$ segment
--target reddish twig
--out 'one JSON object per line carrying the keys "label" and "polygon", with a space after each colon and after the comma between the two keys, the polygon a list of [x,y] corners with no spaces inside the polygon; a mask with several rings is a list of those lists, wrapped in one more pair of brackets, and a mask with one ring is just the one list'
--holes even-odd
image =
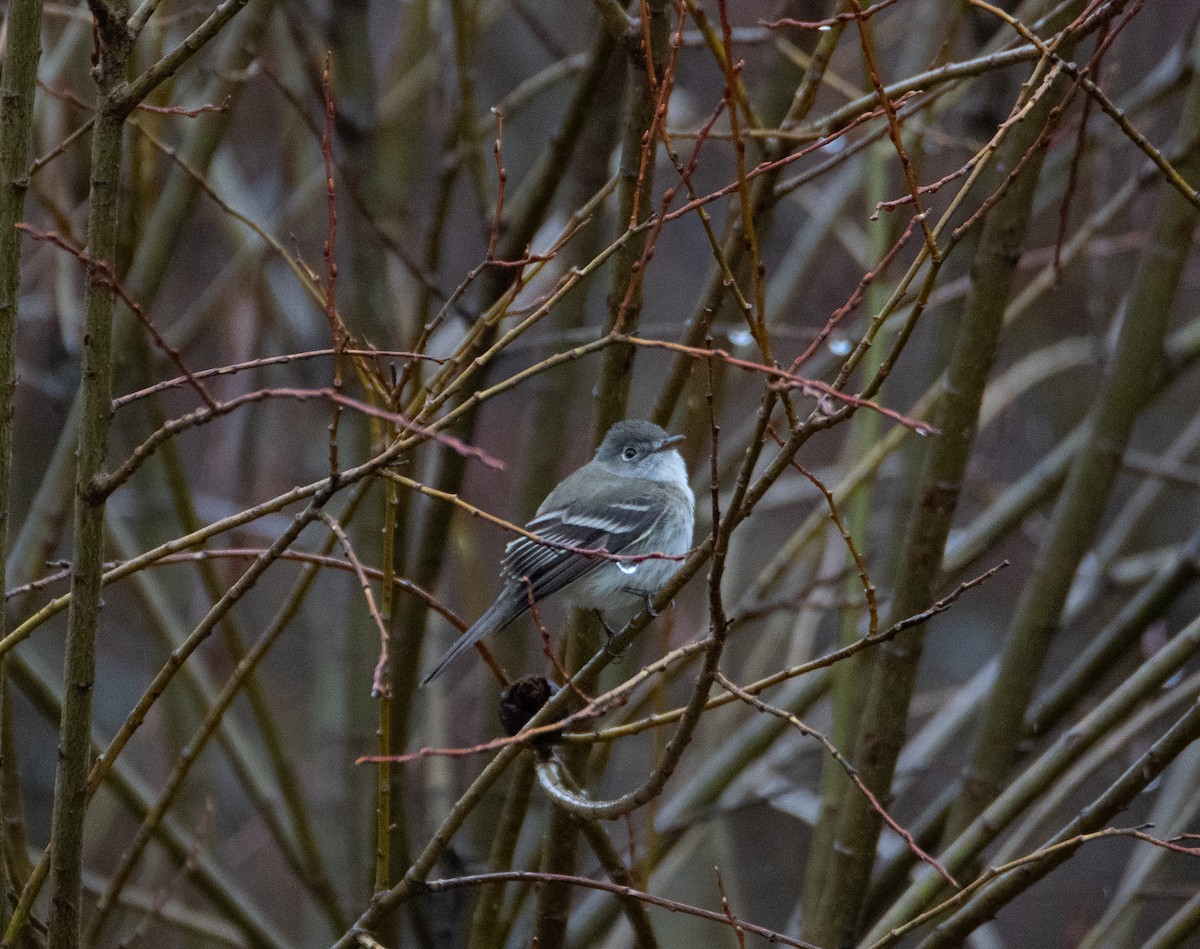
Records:
{"label": "reddish twig", "polygon": [[[968,174],[974,168],[978,158],[974,157],[959,168],[930,183],[918,186],[916,193],[924,195],[935,193],[948,184]],[[869,219],[873,221],[877,220],[882,212],[890,212],[904,205],[913,203],[915,197],[911,192],[893,199],[877,202],[875,209]]]}
{"label": "reddish twig", "polygon": [[45,166],[64,153],[73,144],[90,132],[94,124],[94,116],[85,121],[47,153],[31,162],[26,174],[31,178],[41,171]]}
{"label": "reddish twig", "polygon": [[727,920],[735,933],[739,949],[746,949],[745,932],[738,922],[731,910],[720,872],[719,867],[714,867],[717,885],[720,896],[722,908]]}
{"label": "reddish twig", "polygon": [[778,717],[793,725],[803,734],[817,739],[843,769],[851,780],[866,798],[871,807],[891,829],[903,838],[907,846],[919,859],[932,867],[956,889],[962,888],[941,862],[921,848],[910,833],[891,817],[875,795],[862,780],[857,771],[826,735],[808,726],[796,716],[782,709],[771,706],[732,683],[724,674],[717,672],[717,680],[723,687],[743,701],[761,711]]}
{"label": "reddish twig", "polygon": [[906,229],[873,269],[864,274],[848,300],[834,312],[824,326],[816,335],[809,345],[792,363],[789,370],[794,372],[814,354],[844,318],[856,309],[865,295],[865,292],[873,282],[890,264],[911,236],[916,221],[915,217],[909,223]]}
{"label": "reddish twig", "polygon": [[528,745],[543,737],[559,733],[569,725],[585,720],[601,717],[623,704],[624,700],[606,700],[603,696],[598,704],[591,704],[561,719],[545,725],[524,729],[515,735],[501,737],[467,747],[423,747],[415,752],[399,755],[366,755],[355,759],[355,764],[409,763],[430,758],[463,758],[498,750],[511,745]]}
{"label": "reddish twig", "polygon": [[543,652],[562,681],[588,706],[594,705],[594,700],[580,689],[574,679],[558,659],[554,652],[551,635],[542,620],[539,607],[533,592],[532,584],[528,577],[523,577],[526,587],[527,596],[533,621],[539,632],[543,645]]}
{"label": "reddish twig", "polygon": [[[155,564],[171,564],[192,563],[212,559],[255,560],[264,553],[265,548],[206,548],[206,549],[168,554],[156,560]],[[461,632],[468,628],[468,624],[430,593],[409,580],[393,576],[390,581],[394,587],[417,597]],[[22,594],[35,591],[70,578],[72,564],[68,561],[53,561],[46,565],[61,568],[55,572],[4,592],[6,600]],[[279,555],[279,559],[309,564],[351,572],[355,569],[349,562],[312,552],[288,549]],[[385,576],[383,570],[363,565],[362,569],[371,579],[384,580]],[[106,572],[123,566],[126,561],[112,561],[103,565]]]}
{"label": "reddish twig", "polygon": [[[748,327],[758,347],[764,363],[774,364],[768,332],[765,321],[765,269],[762,259],[755,221],[755,209],[746,175],[745,146],[739,116],[739,107],[744,107],[744,103],[737,95],[741,63],[734,61],[732,29],[728,14],[727,0],[718,0],[718,9],[723,41],[724,55],[720,58],[725,80],[725,97],[730,101],[729,114],[730,135],[734,146],[736,175],[738,187],[738,205],[741,226],[739,236],[744,248],[753,288],[754,310],[745,311]],[[790,415],[792,411],[790,401],[785,400],[785,407]]]}
{"label": "reddish twig", "polygon": [[[956,227],[951,234],[949,244],[954,245],[991,210],[994,205],[1002,199],[1028,164],[1039,151],[1048,147],[1052,130],[1057,117],[1071,100],[1069,93],[1051,111],[1039,136],[1020,158],[1001,183],[964,222]],[[1011,125],[1023,119],[1035,102],[1049,90],[1061,71],[1061,64],[1054,63],[1040,85],[1031,95],[1028,100],[997,128],[996,135],[973,161],[990,152],[995,144]]]}
{"label": "reddish twig", "polygon": [[869,408],[922,435],[938,434],[937,429],[927,423],[912,419],[867,399],[847,394],[822,381],[805,378],[778,367],[772,367],[735,357],[725,350],[718,348],[702,348],[665,340],[653,340],[625,335],[619,335],[618,340],[640,346],[666,349],[705,359],[715,357],[737,368],[751,372],[760,372],[779,379],[781,387],[801,390],[805,395],[820,400],[831,399],[859,408]]}
{"label": "reddish twig", "polygon": [[1053,263],[1056,283],[1061,280],[1062,261],[1061,254],[1062,248],[1066,241],[1071,209],[1078,181],[1079,172],[1086,144],[1088,122],[1094,99],[1087,97],[1084,102],[1077,131],[1064,194],[1059,206],[1058,225],[1054,246]]}
{"label": "reddish twig", "polygon": [[[404,245],[404,239],[396,237],[386,231],[376,218],[377,208],[373,207],[355,185],[353,176],[347,175],[341,165],[335,159],[335,169],[340,173],[344,191],[350,198],[366,223],[386,250],[392,253],[414,280],[436,299],[445,300],[446,294],[428,275],[425,268],[411,255]],[[272,84],[308,130],[314,139],[319,142],[322,134],[320,128],[301,99],[280,77],[267,58],[260,58],[255,61],[255,66]],[[473,315],[463,310],[459,310],[465,318]]]}
{"label": "reddish twig", "polygon": [[532,871],[504,871],[414,883],[414,892],[436,893],[461,888],[504,882],[543,883],[562,883],[607,892],[641,901],[668,910],[727,925],[737,926],[772,943],[803,949],[820,949],[811,944],[736,917],[732,921],[724,914],[648,893],[623,885],[571,875]]}
{"label": "reddish twig", "polygon": [[[676,32],[670,46],[670,51],[661,82],[654,76],[650,28],[650,18],[647,0],[641,0],[642,45],[650,89],[655,91],[655,106],[650,125],[643,136],[639,158],[639,168],[628,226],[632,231],[639,226],[640,200],[644,188],[647,171],[661,130],[665,130],[666,113],[672,89],[679,49],[681,45],[685,14],[681,3]],[[664,193],[660,213],[656,218],[639,259],[632,264],[629,279],[614,321],[614,331],[620,331],[655,250],[657,238],[665,222],[664,213],[683,183],[682,179]],[[697,153],[700,142],[699,138],[692,155]]]}
{"label": "reddish twig", "polygon": [[391,686],[388,677],[388,633],[387,626],[377,607],[369,579],[363,566],[356,554],[349,538],[337,520],[326,512],[321,510],[319,516],[334,534],[343,548],[361,587],[369,614],[377,627],[380,640],[380,655],[372,677],[372,698],[391,695]]}
{"label": "reddish twig", "polygon": [[49,243],[67,252],[86,267],[97,273],[139,320],[155,344],[172,362],[209,408],[215,408],[217,403],[203,385],[184,363],[179,352],[168,344],[155,327],[146,312],[127,292],[116,277],[108,262],[95,259],[82,248],[77,247],[56,231],[42,231],[25,222],[17,222],[14,226],[36,240]]}
{"label": "reddish twig", "polygon": [[[1143,0],[1112,30],[1104,29],[1101,34],[1097,49],[1089,64],[1081,70],[1073,64],[1063,60],[1052,51],[1059,43],[1048,46],[1017,20],[993,5],[979,0],[969,0],[973,5],[992,13],[1009,23],[1024,38],[1053,59],[1059,67],[1076,77],[1076,86],[1081,85],[1102,108],[1121,125],[1119,113],[1094,83],[1087,78],[1087,73],[1097,67],[1102,56],[1117,34],[1142,5]],[[995,136],[991,142],[963,165],[934,182],[920,187],[917,193],[924,194],[934,193],[947,184],[971,172],[983,157],[989,153],[996,140]],[[1136,130],[1122,126],[1122,130],[1162,168],[1163,159]],[[913,201],[912,193],[891,200],[879,202],[871,219],[876,219],[880,211],[889,211]],[[1025,113],[1020,110],[999,126],[997,130],[998,136]],[[1085,129],[1090,103],[1084,109],[1083,125]],[[1073,186],[1069,176],[1068,195]],[[1079,136],[1082,143],[1083,128]],[[1041,90],[1034,97],[1041,97]]]}
{"label": "reddish twig", "polygon": [[876,14],[898,2],[898,0],[881,0],[864,11],[854,11],[837,14],[827,19],[814,21],[804,21],[791,18],[782,18],[773,21],[759,20],[760,25],[768,29],[774,29],[787,27],[805,30],[824,30],[829,29],[836,25],[857,20],[861,22],[871,18]]}
{"label": "reddish twig", "polygon": [[166,423],[144,440],[120,466],[110,474],[97,480],[91,489],[101,495],[108,495],[132,475],[159,445],[183,431],[193,428],[229,414],[241,407],[274,398],[281,398],[302,401],[323,399],[390,422],[405,431],[437,440],[462,456],[475,459],[495,470],[504,470],[504,463],[481,449],[467,444],[457,437],[421,426],[399,413],[388,411],[347,396],[328,388],[314,389],[267,388],[244,394],[194,411]]}
{"label": "reddish twig", "polygon": [[[614,325],[614,332],[619,332],[624,323],[624,318],[632,304],[633,296],[640,282],[644,280],[645,272],[656,249],[657,241],[668,218],[667,210],[682,187],[689,186],[691,178],[697,168],[700,149],[709,136],[714,125],[727,104],[727,98],[723,98],[700,131],[695,140],[688,160],[679,173],[677,181],[666,189],[661,200],[659,214],[646,221],[650,231],[641,258],[633,264],[630,280],[618,311],[618,318]],[[698,205],[696,210],[703,210]]]}
{"label": "reddish twig", "polygon": [[887,632],[893,635],[926,622],[949,608],[963,594],[987,581],[996,574],[1010,565],[1009,561],[1005,559],[974,578],[960,583],[951,593],[941,598],[924,611],[905,618],[899,621]]}
{"label": "reddish twig", "polygon": [[[885,114],[880,107],[865,112],[847,122],[838,129],[811,142],[803,148],[775,160],[763,161],[745,173],[745,180],[749,181],[787,166],[812,153],[821,150],[863,124]],[[666,220],[670,221],[686,215],[700,206],[709,204],[738,190],[740,182],[736,180],[708,194],[692,200],[665,215]],[[920,92],[912,91],[891,102],[894,108],[900,106]],[[642,226],[649,226],[653,221],[645,221]]]}
{"label": "reddish twig", "polygon": [[[847,162],[888,135],[887,125],[881,128],[865,133],[854,141],[846,145],[824,161],[789,179],[780,182],[774,186],[774,196],[778,199],[786,196],[827,174]],[[948,86],[930,91],[906,93],[894,101],[898,107],[897,114],[902,121],[930,107],[952,90]]]}
{"label": "reddish twig", "polygon": [[1129,835],[1138,839],[1171,851],[1195,857],[1200,857],[1200,847],[1189,847],[1181,845],[1175,841],[1197,839],[1198,834],[1182,834],[1169,840],[1154,837],[1139,830],[1132,830]]}
{"label": "reddish twig", "polygon": [[[1065,35],[1072,32],[1072,27],[1066,28],[1047,45],[1019,21],[1001,9],[983,0],[969,0],[973,5],[990,12],[1005,22],[1076,81],[1064,101],[1064,106],[1079,88],[1083,89],[1118,126],[1134,145],[1144,152],[1172,186],[1187,200],[1200,208],[1200,194],[1127,118],[1123,113],[1087,74],[1091,66],[1081,68],[1061,57],[1056,51]],[[1105,52],[1119,34],[1143,8],[1145,0],[1138,0],[1123,18],[1103,36],[1093,57],[1093,63]],[[1106,22],[1112,15],[1111,4],[1092,4],[1098,8],[1091,16]],[[1086,13],[1077,20],[1080,32],[1090,28],[1090,23],[1084,21]]]}
{"label": "reddish twig", "polygon": [[503,112],[498,108],[492,106],[491,111],[496,117],[497,127],[496,136],[493,147],[493,153],[497,174],[497,196],[496,205],[487,252],[487,258],[489,262],[494,261],[502,225],[507,174],[502,159],[503,123]]}
{"label": "reddish twig", "polygon": [[[336,310],[335,294],[337,271],[335,256],[335,241],[337,220],[335,182],[333,173],[332,142],[335,114],[331,85],[331,51],[326,51],[321,81],[325,107],[325,124],[321,140],[321,149],[325,166],[327,197],[327,234],[323,248],[326,270],[325,293],[325,309],[334,349],[332,388],[335,393],[340,393],[342,386],[342,354],[346,344],[346,335]],[[329,463],[330,477],[336,479],[338,475],[338,431],[342,407],[335,398],[329,428]]]}
{"label": "reddish twig", "polygon": [[941,252],[920,201],[920,186],[903,142],[902,132],[895,107],[887,93],[880,74],[872,43],[868,34],[863,11],[858,0],[847,0],[856,22],[864,57],[871,82],[887,118],[889,133],[901,165],[924,236],[931,260],[936,264],[941,261]]}
{"label": "reddish twig", "polygon": [[[790,465],[813,484],[822,494],[829,509],[829,515],[839,532],[856,567],[868,610],[869,621],[868,636],[875,636],[878,631],[878,607],[875,589],[872,582],[864,559],[858,550],[854,539],[841,517],[833,494],[819,478],[793,458]],[[785,444],[773,427],[768,425],[768,432],[781,448]]]}
{"label": "reddish twig", "polygon": [[639,24],[641,31],[643,62],[647,71],[648,86],[652,91],[659,88],[658,80],[654,72],[652,38],[650,26],[651,22],[651,14],[648,0],[639,0]]}
{"label": "reddish twig", "polygon": [[[192,378],[201,379],[235,374],[243,371],[315,358],[335,355],[337,351],[330,348],[260,358],[194,372]],[[165,390],[179,388],[191,381],[185,375],[160,382],[114,399],[112,404],[113,412],[130,403]],[[343,355],[378,358],[403,358],[411,360],[426,360],[440,365],[444,363],[444,359],[420,353],[403,350],[347,349],[342,350]]]}
{"label": "reddish twig", "polygon": [[[677,662],[707,649],[707,640],[701,639],[677,648],[639,671],[627,681],[594,699],[586,706],[553,723],[521,731],[517,735],[499,738],[467,747],[424,747],[415,752],[398,756],[361,756],[354,763],[406,763],[434,757],[461,758],[502,749],[510,745],[526,745],[542,737],[560,732],[577,722],[599,718],[626,703],[630,694],[640,685]],[[874,637],[868,636],[819,658],[747,685],[743,691],[754,695],[774,685],[803,674],[833,665],[867,648],[888,641],[900,632],[926,621],[949,608],[962,594],[986,581],[1008,565],[1007,559],[974,579],[966,581],[926,610],[902,620]],[[678,719],[684,710],[677,709],[654,716],[645,726],[637,722],[615,728],[622,734],[632,734],[649,727],[668,724]],[[710,698],[704,708],[711,709],[737,700],[738,696],[732,694]],[[580,736],[591,740],[608,740],[606,732]]]}
{"label": "reddish twig", "polygon": [[[906,618],[873,637],[867,636],[815,659],[779,671],[745,686],[743,691],[756,695],[774,686],[806,674],[835,665],[864,650],[891,640],[902,631],[924,622],[947,609],[965,592],[981,584],[1008,565],[1008,561],[1004,561],[978,577],[963,583],[951,593],[924,611]],[[679,720],[683,713],[683,708],[677,708],[637,721],[628,723],[585,737],[590,741],[609,740],[614,737],[622,737]],[[648,668],[645,677],[705,649],[706,640],[698,640],[674,650]],[[737,696],[731,694],[709,698],[705,708],[710,709],[737,701]],[[600,701],[608,700],[617,690],[600,697]]]}
{"label": "reddish twig", "polygon": [[[1102,10],[1093,14],[1094,4],[1048,43],[1044,43],[1018,20],[984,0],[970,0],[972,5],[985,9],[1004,20],[1022,36],[1038,48],[1053,65],[1040,86],[1020,110],[1016,110],[997,130],[998,137],[1007,126],[1020,119],[1033,103],[1046,91],[1062,71],[1074,78],[1071,86],[1049,113],[1041,133],[1020,158],[997,189],[985,199],[972,215],[952,232],[949,242],[952,246],[1002,198],[1026,166],[1038,152],[1047,148],[1059,117],[1070,104],[1080,88],[1084,88],[1139,146],[1143,147],[1172,183],[1194,204],[1200,207],[1200,197],[1138,132],[1130,126],[1125,118],[1087,76],[1087,67],[1082,70],[1060,57],[1057,51],[1075,24],[1080,24],[1091,15],[1103,17],[1112,15]],[[1142,7],[1144,0],[1139,0],[1123,21],[1105,37],[1097,53],[1107,49],[1118,33]]]}
{"label": "reddish twig", "polygon": [[221,105],[207,104],[191,109],[180,106],[159,106],[142,103],[137,106],[138,110],[159,114],[173,115],[194,118],[206,113],[221,113],[229,110],[231,103],[231,97],[227,96]]}
{"label": "reddish twig", "polygon": [[39,79],[36,86],[54,98],[70,103],[90,113],[94,113],[96,109],[95,104],[87,101],[73,91],[56,88]]}
{"label": "reddish twig", "polygon": [[[1061,251],[1066,239],[1070,209],[1075,192],[1080,168],[1086,144],[1088,122],[1095,100],[1095,96],[1090,96],[1084,101],[1064,195],[1060,205],[1058,229],[1054,247],[1054,269],[1056,281],[1061,278]],[[1113,39],[1142,7],[1143,3],[1139,1],[1121,23],[1114,29],[1110,29],[1110,24],[1105,21],[1098,34],[1096,48],[1082,75],[1091,74],[1097,78],[1092,82],[1098,82],[1103,58]]]}
{"label": "reddish twig", "polygon": [[491,469],[499,471],[504,470],[505,463],[480,448],[468,444],[455,436],[418,425],[400,413],[389,411],[329,389],[305,390],[299,389],[280,388],[261,390],[269,396],[302,400],[316,398],[325,398],[362,413],[393,423],[401,430],[433,438],[464,457],[473,458]]}

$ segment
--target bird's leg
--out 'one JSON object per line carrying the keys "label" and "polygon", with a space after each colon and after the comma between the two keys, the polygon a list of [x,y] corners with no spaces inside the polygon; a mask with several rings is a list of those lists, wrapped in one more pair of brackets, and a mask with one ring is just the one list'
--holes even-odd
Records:
{"label": "bird's leg", "polygon": [[603,629],[605,634],[604,650],[607,655],[616,662],[620,661],[622,657],[621,653],[611,649],[611,642],[620,630],[615,631],[608,626],[601,611],[597,609],[593,610]]}
{"label": "bird's leg", "polygon": [[641,599],[648,614],[653,619],[658,617],[662,614],[654,608],[652,595],[649,591],[641,590],[630,587],[626,587],[622,590]]}

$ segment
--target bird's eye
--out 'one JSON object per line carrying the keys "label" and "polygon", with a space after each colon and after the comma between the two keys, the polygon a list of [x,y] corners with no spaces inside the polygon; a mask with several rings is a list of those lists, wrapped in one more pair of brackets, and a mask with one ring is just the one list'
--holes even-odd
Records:
{"label": "bird's eye", "polygon": [[627,447],[622,451],[622,456],[625,460],[630,461],[634,459],[637,455],[637,450],[632,447]]}

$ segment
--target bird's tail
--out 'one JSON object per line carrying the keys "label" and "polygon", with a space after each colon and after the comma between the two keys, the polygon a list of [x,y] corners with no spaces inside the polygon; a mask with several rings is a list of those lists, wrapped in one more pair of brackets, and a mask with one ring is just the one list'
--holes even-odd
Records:
{"label": "bird's tail", "polygon": [[483,615],[465,632],[457,639],[420,682],[421,687],[427,685],[440,675],[452,662],[486,636],[499,631],[506,627],[523,614],[528,607],[515,599],[502,593]]}

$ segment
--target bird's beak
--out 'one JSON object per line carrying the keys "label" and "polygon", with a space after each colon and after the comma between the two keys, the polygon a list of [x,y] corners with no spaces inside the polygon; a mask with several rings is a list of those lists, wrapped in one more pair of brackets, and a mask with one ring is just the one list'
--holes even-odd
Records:
{"label": "bird's beak", "polygon": [[681,434],[667,437],[655,450],[655,452],[659,452],[668,450],[685,440],[685,436]]}

